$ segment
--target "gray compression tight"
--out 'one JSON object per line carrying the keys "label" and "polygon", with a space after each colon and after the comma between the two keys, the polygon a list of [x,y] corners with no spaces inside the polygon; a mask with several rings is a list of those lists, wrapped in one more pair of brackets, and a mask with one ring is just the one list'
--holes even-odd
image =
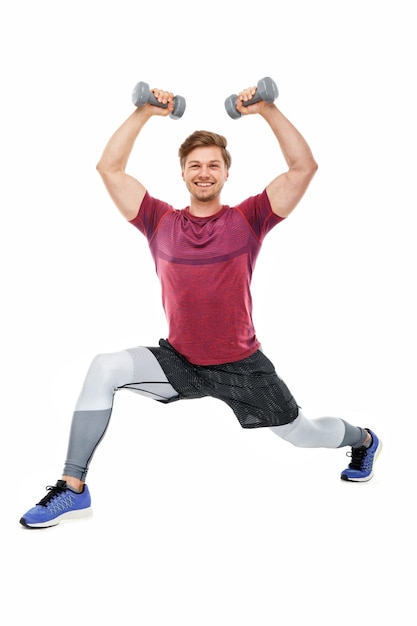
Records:
{"label": "gray compression tight", "polygon": [[72,420],[67,455],[63,475],[72,476],[84,481],[93,455],[107,429],[112,411],[115,392],[121,389],[127,389],[155,400],[168,400],[178,395],[174,388],[170,384],[156,358],[151,351],[143,347],[139,347],[108,354],[100,354],[93,359],[86,376],[82,390],[76,405]]}
{"label": "gray compression tight", "polygon": [[[93,360],[86,375],[85,381],[76,405],[72,420],[66,461],[64,467],[63,475],[74,477],[84,481],[94,452],[105,434],[111,417],[115,392],[121,389],[127,389],[154,400],[170,400],[178,395],[167,379],[155,356],[146,347],[138,347],[114,353],[97,355]],[[274,433],[298,447],[315,447],[336,448],[344,446],[360,446],[367,434],[362,428],[353,426],[338,417],[326,417],[310,420],[300,413],[293,423],[270,428]]]}

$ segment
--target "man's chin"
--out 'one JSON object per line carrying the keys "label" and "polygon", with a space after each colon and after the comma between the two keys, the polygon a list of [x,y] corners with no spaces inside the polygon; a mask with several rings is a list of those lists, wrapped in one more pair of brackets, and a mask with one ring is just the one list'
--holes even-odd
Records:
{"label": "man's chin", "polygon": [[211,195],[203,194],[195,194],[195,197],[198,201],[203,203],[212,201],[214,199],[217,197],[217,194],[209,194]]}

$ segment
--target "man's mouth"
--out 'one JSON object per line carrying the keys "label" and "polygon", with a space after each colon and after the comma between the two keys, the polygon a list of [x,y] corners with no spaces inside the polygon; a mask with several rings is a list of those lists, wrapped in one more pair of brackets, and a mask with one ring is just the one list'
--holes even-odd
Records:
{"label": "man's mouth", "polygon": [[213,185],[213,183],[209,182],[196,182],[195,184],[200,187],[209,187]]}

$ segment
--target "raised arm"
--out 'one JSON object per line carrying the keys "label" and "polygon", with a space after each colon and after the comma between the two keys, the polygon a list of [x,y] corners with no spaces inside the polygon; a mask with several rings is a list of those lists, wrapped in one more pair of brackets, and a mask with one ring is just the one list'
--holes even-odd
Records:
{"label": "raised arm", "polygon": [[251,99],[256,91],[256,86],[240,93],[236,107],[242,115],[257,113],[261,115],[269,125],[279,143],[280,148],[288,166],[288,170],[271,181],[266,188],[273,212],[282,217],[287,217],[297,205],[303,196],[318,167],[310,148],[306,141],[300,133],[293,125],[280,111],[275,104],[262,101],[249,106],[243,106],[243,102]]}
{"label": "raised arm", "polygon": [[125,169],[136,139],[147,121],[154,115],[166,116],[173,112],[174,106],[174,94],[154,88],[153,93],[159,102],[168,104],[167,108],[155,106],[148,103],[141,107],[136,109],[116,131],[109,140],[97,165],[97,169],[102,178],[107,190],[118,209],[127,220],[133,220],[138,213],[141,203],[146,192],[146,188],[137,179],[126,173]]}

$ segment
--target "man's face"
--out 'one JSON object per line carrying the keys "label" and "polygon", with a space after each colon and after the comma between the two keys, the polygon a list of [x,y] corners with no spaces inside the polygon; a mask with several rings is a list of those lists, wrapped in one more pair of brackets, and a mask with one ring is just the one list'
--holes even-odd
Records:
{"label": "man's face", "polygon": [[212,200],[219,196],[224,185],[228,177],[228,171],[222,156],[221,148],[215,146],[205,146],[196,148],[187,156],[182,173],[182,176],[189,192],[192,196],[201,202],[207,202]]}

